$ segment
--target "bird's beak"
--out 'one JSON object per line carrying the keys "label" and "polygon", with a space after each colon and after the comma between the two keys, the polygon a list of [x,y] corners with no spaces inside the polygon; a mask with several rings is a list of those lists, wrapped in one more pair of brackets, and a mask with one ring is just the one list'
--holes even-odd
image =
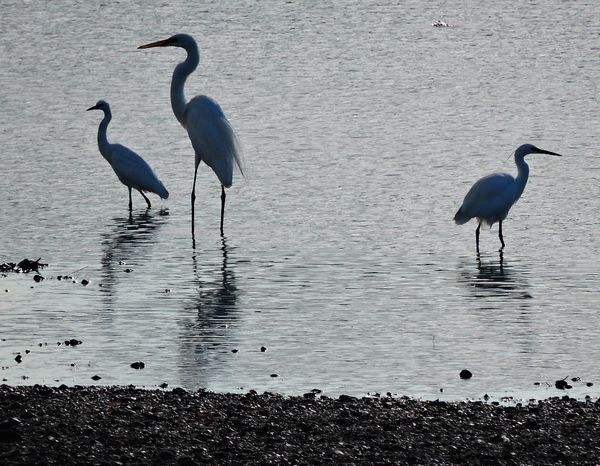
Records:
{"label": "bird's beak", "polygon": [[99,108],[96,104],[95,106],[93,106],[87,109],[86,111],[95,110],[93,109],[97,109]]}
{"label": "bird's beak", "polygon": [[138,49],[143,49],[157,47],[163,47],[171,45],[172,42],[171,39],[164,39],[166,40],[162,40],[154,42],[139,46]]}
{"label": "bird's beak", "polygon": [[551,155],[558,156],[562,156],[562,155],[557,153],[541,149],[537,148],[535,149],[537,149],[536,153],[546,154]]}

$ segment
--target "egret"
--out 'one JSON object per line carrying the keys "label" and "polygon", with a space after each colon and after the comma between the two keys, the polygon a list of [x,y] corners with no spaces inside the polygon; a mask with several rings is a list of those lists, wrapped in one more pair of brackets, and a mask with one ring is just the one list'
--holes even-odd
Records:
{"label": "egret", "polygon": [[525,155],[537,153],[558,156],[562,154],[540,149],[530,144],[524,144],[517,148],[514,154],[514,159],[518,169],[518,174],[516,178],[507,173],[494,173],[486,176],[477,181],[468,192],[463,201],[462,205],[454,216],[454,221],[460,225],[467,223],[472,218],[478,218],[478,225],[476,231],[476,247],[479,254],[479,237],[481,225],[483,221],[491,227],[494,223],[499,222],[499,238],[502,246],[500,250],[504,249],[505,245],[502,232],[502,222],[506,218],[511,207],[515,204],[522,194],[528,180],[529,168],[524,159]]}
{"label": "egret", "polygon": [[94,105],[86,110],[102,110],[104,113],[104,117],[99,126],[98,133],[98,141],[99,151],[112,167],[121,182],[128,187],[129,195],[129,211],[132,212],[132,188],[136,189],[144,197],[148,208],[152,207],[150,201],[143,191],[152,192],[164,199],[168,198],[169,194],[167,190],[146,161],[139,155],[128,148],[119,144],[112,144],[108,142],[107,135],[107,127],[111,120],[112,116],[111,110],[109,105],[105,100],[100,100]]}
{"label": "egret", "polygon": [[186,59],[175,67],[172,78],[170,94],[172,109],[178,121],[187,131],[195,153],[195,165],[193,187],[191,195],[192,219],[192,234],[194,234],[194,219],[195,187],[198,167],[201,161],[208,165],[216,174],[221,184],[221,214],[220,231],[223,236],[223,221],[226,195],[224,190],[232,185],[234,164],[238,167],[243,176],[243,171],[238,142],[232,127],[218,103],[209,97],[202,95],[197,96],[186,102],[184,91],[185,80],[197,67],[199,63],[199,51],[195,40],[187,34],[177,34],[167,39],[143,45],[137,48],[142,49],[157,47],[181,47],[188,53]]}

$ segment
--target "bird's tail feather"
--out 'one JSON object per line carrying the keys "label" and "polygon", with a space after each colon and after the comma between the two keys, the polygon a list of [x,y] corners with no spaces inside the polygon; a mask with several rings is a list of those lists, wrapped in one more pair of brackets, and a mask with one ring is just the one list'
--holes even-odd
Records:
{"label": "bird's tail feather", "polygon": [[471,218],[462,211],[462,206],[456,213],[454,217],[454,220],[456,224],[461,225],[467,223]]}

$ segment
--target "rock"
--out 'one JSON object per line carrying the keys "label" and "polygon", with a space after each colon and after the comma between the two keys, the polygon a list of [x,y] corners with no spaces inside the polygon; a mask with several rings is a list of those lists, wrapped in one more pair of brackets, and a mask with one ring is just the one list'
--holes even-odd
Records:
{"label": "rock", "polygon": [[82,281],[81,279],[81,283],[83,286],[87,286],[90,283],[89,280],[85,279],[83,279]]}
{"label": "rock", "polygon": [[101,378],[103,378],[98,375],[95,375],[91,377],[92,380],[97,381],[101,379]]}
{"label": "rock", "polygon": [[262,346],[261,346],[260,350],[261,352],[265,352],[267,349],[266,347]]}
{"label": "rock", "polygon": [[561,390],[570,389],[573,387],[565,381],[567,380],[561,379],[555,381],[555,387]]}
{"label": "rock", "polygon": [[22,362],[22,358],[21,354],[16,354],[18,355],[14,358],[16,362],[20,364]]}
{"label": "rock", "polygon": [[137,370],[143,369],[145,367],[145,363],[140,361],[132,363],[131,363],[130,367]]}
{"label": "rock", "polygon": [[40,282],[45,279],[44,278],[44,277],[38,274],[37,274],[33,276],[33,280],[36,282]]}
{"label": "rock", "polygon": [[460,371],[459,375],[461,379],[469,379],[471,378],[473,374],[468,369],[464,369]]}
{"label": "rock", "polygon": [[76,346],[82,344],[82,341],[75,339],[72,339],[64,341],[64,344],[68,346]]}
{"label": "rock", "polygon": [[269,375],[271,376],[270,377],[274,378],[278,377],[278,374],[274,373],[273,373]]}

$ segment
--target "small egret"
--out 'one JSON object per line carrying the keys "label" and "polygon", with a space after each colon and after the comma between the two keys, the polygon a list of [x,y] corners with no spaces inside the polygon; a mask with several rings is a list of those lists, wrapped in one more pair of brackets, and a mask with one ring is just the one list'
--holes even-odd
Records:
{"label": "small egret", "polygon": [[241,158],[235,133],[218,103],[212,99],[203,95],[197,96],[186,102],[184,91],[185,80],[197,67],[199,63],[199,52],[195,40],[187,34],[177,34],[167,39],[143,45],[137,48],[142,49],[157,47],[180,47],[186,50],[187,58],[176,66],[172,78],[170,95],[172,109],[178,121],[187,131],[195,152],[195,165],[193,187],[191,195],[192,215],[192,235],[194,231],[194,218],[195,186],[198,167],[201,161],[208,165],[216,174],[221,184],[221,215],[220,230],[223,235],[223,220],[226,195],[224,190],[232,185],[234,164],[238,166],[243,176],[243,171]]}
{"label": "small egret", "polygon": [[479,235],[482,222],[492,226],[495,222],[499,222],[499,238],[502,246],[501,251],[505,246],[502,233],[502,222],[506,218],[511,207],[521,196],[528,180],[529,168],[524,159],[525,155],[537,153],[560,156],[560,154],[538,148],[530,144],[524,144],[517,148],[514,154],[514,159],[518,169],[518,174],[516,178],[506,173],[493,173],[482,178],[473,185],[465,197],[462,205],[455,215],[453,220],[460,225],[466,223],[471,219],[476,217],[478,221],[476,232],[476,242],[477,252],[479,252]]}
{"label": "small egret", "polygon": [[155,193],[164,199],[168,198],[169,194],[167,190],[148,164],[142,157],[128,148],[119,144],[112,144],[108,142],[107,135],[107,128],[112,116],[109,104],[103,100],[99,100],[95,105],[86,110],[102,110],[104,113],[104,117],[99,126],[98,133],[98,141],[99,151],[112,167],[120,181],[129,188],[129,210],[132,211],[132,188],[135,188],[144,197],[148,208],[152,207],[150,201],[143,191]]}

